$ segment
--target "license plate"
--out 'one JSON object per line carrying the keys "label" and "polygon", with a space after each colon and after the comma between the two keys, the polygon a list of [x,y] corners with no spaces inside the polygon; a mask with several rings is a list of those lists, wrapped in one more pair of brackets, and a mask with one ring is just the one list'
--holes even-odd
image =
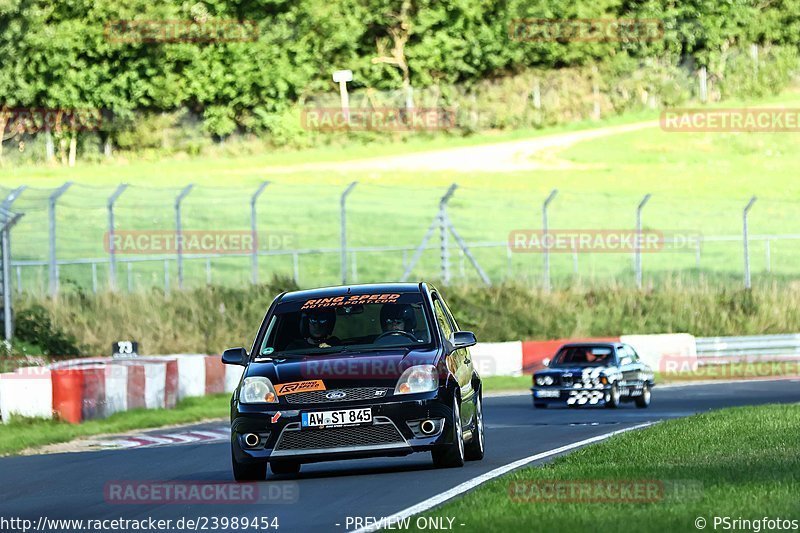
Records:
{"label": "license plate", "polygon": [[535,396],[539,398],[558,398],[560,395],[560,391],[556,390],[535,390]]}
{"label": "license plate", "polygon": [[301,426],[312,428],[339,427],[372,423],[372,409],[368,408],[351,409],[331,411],[307,412],[301,414]]}

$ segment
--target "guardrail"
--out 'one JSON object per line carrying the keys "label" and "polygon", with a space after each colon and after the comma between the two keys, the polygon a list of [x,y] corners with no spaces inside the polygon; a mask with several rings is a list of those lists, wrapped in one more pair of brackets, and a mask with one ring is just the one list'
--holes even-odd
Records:
{"label": "guardrail", "polygon": [[766,357],[786,358],[791,357],[800,357],[800,334],[787,334],[783,335],[773,335],[751,336],[696,338],[697,357],[701,359],[706,358],[710,359],[721,358],[755,358],[762,359]]}

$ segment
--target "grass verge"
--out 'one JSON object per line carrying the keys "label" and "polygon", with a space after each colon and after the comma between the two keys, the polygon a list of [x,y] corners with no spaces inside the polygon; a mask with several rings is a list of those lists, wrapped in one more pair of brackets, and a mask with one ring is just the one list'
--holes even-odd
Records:
{"label": "grass verge", "polygon": [[[648,429],[621,435],[558,459],[545,467],[521,469],[486,484],[474,491],[425,515],[431,517],[455,517],[469,528],[500,532],[524,530],[550,531],[617,530],[621,523],[636,524],[637,531],[695,531],[695,520],[701,516],[711,530],[715,516],[760,520],[763,516],[800,519],[797,496],[800,491],[800,405],[770,405],[765,406],[727,409],[682,419],[670,420]],[[622,486],[650,482],[659,488],[649,503],[620,503],[618,497],[595,503],[588,501],[614,492],[598,493],[582,502],[571,502],[559,492],[555,497],[543,487],[555,487],[554,482],[578,483],[595,487],[604,482],[618,483]]]}
{"label": "grass verge", "polygon": [[0,455],[12,455],[26,449],[70,441],[77,438],[141,429],[196,422],[207,419],[227,417],[229,410],[230,394],[219,394],[203,397],[185,398],[173,409],[138,409],[117,413],[106,419],[88,421],[81,424],[71,424],[61,421],[32,418],[13,418],[8,424],[0,425]]}

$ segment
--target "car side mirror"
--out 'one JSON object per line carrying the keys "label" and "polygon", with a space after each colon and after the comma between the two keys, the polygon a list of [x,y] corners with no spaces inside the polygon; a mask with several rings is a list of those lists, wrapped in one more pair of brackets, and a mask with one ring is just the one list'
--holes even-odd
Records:
{"label": "car side mirror", "polygon": [[233,365],[246,366],[248,359],[248,355],[246,350],[242,347],[237,347],[224,350],[222,356],[222,360],[223,364],[229,364]]}
{"label": "car side mirror", "polygon": [[544,358],[541,362],[541,364],[545,367],[549,367],[550,362],[551,362],[550,358]]}
{"label": "car side mirror", "polygon": [[476,345],[477,344],[477,340],[473,332],[467,331],[458,331],[454,333],[453,340],[453,344],[455,349],[461,349]]}

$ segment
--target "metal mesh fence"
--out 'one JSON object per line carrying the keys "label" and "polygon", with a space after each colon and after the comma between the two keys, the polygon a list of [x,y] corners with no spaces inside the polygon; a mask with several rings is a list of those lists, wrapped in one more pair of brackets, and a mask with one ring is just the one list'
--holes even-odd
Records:
{"label": "metal mesh fence", "polygon": [[[488,181],[458,188],[446,204],[446,217],[457,234],[446,231],[447,246],[443,254],[439,205],[447,187],[385,185],[377,179],[358,183],[346,200],[346,262],[342,273],[342,186],[305,183],[269,183],[255,202],[257,262],[249,248],[185,250],[179,255],[174,248],[116,249],[116,287],[121,290],[190,288],[210,283],[237,287],[258,280],[277,275],[295,278],[301,286],[329,285],[342,282],[371,282],[400,280],[416,254],[420,258],[410,271],[410,278],[482,284],[481,276],[470,260],[470,254],[493,283],[511,280],[536,286],[544,283],[544,249],[518,251],[507,244],[514,231],[542,232],[542,203],[550,190],[524,179],[496,191]],[[109,199],[116,188],[73,184],[56,201],[51,224],[51,199],[57,188],[26,187],[10,206],[13,211],[25,214],[11,232],[12,285],[16,291],[103,290],[112,285],[112,255],[109,248]],[[642,211],[643,232],[658,232],[667,240],[686,239],[641,253],[644,280],[651,283],[675,274],[698,279],[714,277],[741,284],[744,268],[742,211],[749,198],[677,196],[655,192]],[[797,276],[800,256],[800,202],[777,198],[760,198],[749,215],[750,264],[754,279]],[[561,189],[548,208],[548,225],[552,234],[568,232],[631,234],[635,229],[636,209],[642,195],[633,192],[585,193]],[[257,187],[224,187],[196,186],[182,200],[180,216],[183,234],[199,235],[235,234],[246,239],[253,225],[251,202]],[[115,235],[174,236],[177,224],[176,201],[182,188],[129,186],[113,204]],[[550,276],[554,285],[608,281],[634,284],[634,254],[630,249],[616,250],[580,249],[550,249]],[[424,248],[418,249],[428,230],[431,236]],[[13,189],[0,188],[0,194],[7,199]],[[466,250],[459,245],[456,234],[466,243]]]}

